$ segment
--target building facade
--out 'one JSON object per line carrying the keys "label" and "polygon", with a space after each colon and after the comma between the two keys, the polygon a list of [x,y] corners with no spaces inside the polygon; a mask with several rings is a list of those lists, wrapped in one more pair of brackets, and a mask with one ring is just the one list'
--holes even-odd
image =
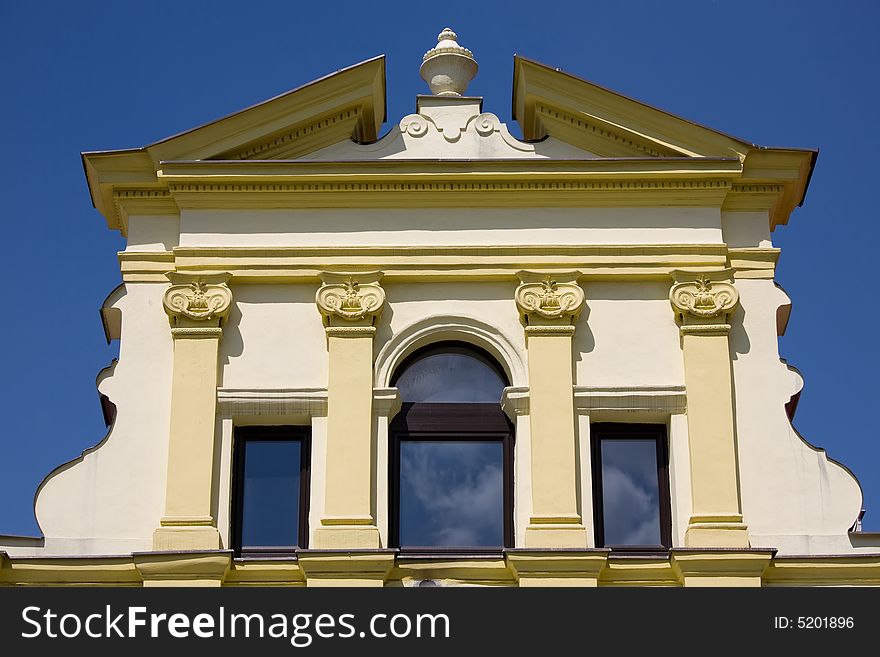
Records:
{"label": "building facade", "polygon": [[863,498],[853,474],[804,440],[790,425],[803,380],[779,358],[777,342],[787,323],[791,301],[773,279],[779,254],[771,235],[803,201],[817,152],[763,147],[708,129],[523,57],[514,58],[513,113],[525,139],[518,139],[466,89],[478,64],[447,28],[420,68],[432,92],[385,135],[385,59],[371,59],[214,122],[139,149],[82,154],[94,206],[128,241],[119,256],[123,283],[110,293],[101,310],[108,341],[119,340],[119,358],[97,378],[109,433],[99,444],[47,475],[34,501],[42,539],[0,537],[0,584],[391,586],[438,585],[843,585],[880,583],[880,537],[856,531]]}

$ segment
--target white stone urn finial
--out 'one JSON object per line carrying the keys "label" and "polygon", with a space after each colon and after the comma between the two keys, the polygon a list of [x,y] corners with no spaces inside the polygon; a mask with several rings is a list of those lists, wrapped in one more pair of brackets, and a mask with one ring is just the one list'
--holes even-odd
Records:
{"label": "white stone urn finial", "polygon": [[457,35],[452,29],[447,27],[438,36],[438,44],[424,55],[422,64],[420,68],[420,75],[428,84],[433,95],[445,96],[460,96],[464,94],[469,83],[477,73],[478,66],[470,50],[461,46],[457,42]]}

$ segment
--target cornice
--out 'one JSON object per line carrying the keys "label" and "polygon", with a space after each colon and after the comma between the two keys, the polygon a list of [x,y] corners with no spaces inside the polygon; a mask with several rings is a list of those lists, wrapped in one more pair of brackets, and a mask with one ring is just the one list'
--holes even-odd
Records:
{"label": "cornice", "polygon": [[730,157],[614,157],[581,159],[523,158],[485,159],[396,159],[340,161],[216,160],[177,160],[160,162],[156,172],[160,180],[171,182],[228,182],[261,183],[306,181],[387,181],[389,176],[424,175],[451,177],[463,180],[471,180],[493,174],[530,180],[543,176],[548,180],[588,178],[612,181],[626,179],[727,180],[732,182],[742,174],[743,166],[739,159]]}
{"label": "cornice", "polygon": [[266,247],[175,247],[173,251],[157,252],[122,252],[118,253],[124,280],[128,282],[168,282],[164,272],[172,270],[194,274],[228,272],[238,281],[285,282],[317,281],[325,270],[363,272],[382,269],[385,278],[399,281],[480,279],[491,280],[509,280],[522,270],[558,272],[576,269],[581,271],[584,278],[593,280],[625,277],[666,280],[673,270],[686,268],[716,270],[726,266],[728,250],[724,244],[574,245],[523,245],[338,246]]}
{"label": "cornice", "polygon": [[358,207],[471,207],[546,206],[557,207],[654,206],[720,206],[732,183],[741,172],[741,162],[728,158],[624,158],[580,160],[529,159],[469,160],[392,160],[333,162],[226,161],[162,162],[158,175],[180,208],[251,208],[266,205],[276,208]]}
{"label": "cornice", "polygon": [[775,275],[775,269],[782,249],[766,247],[756,248],[728,248],[728,264],[734,271],[734,278],[744,278],[773,279]]}

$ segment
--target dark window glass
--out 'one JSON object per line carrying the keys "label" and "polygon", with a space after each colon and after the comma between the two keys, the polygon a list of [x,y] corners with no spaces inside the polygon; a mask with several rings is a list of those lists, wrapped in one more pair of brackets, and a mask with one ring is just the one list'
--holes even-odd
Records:
{"label": "dark window glass", "polygon": [[304,530],[308,477],[307,461],[308,457],[305,428],[294,427],[287,430],[283,427],[247,427],[236,430],[236,494],[235,537],[236,549],[244,552],[279,551],[305,545],[306,534]]}
{"label": "dark window glass", "polygon": [[504,456],[502,442],[426,441],[411,440],[400,444],[400,546],[475,547],[500,547],[504,545]]}
{"label": "dark window glass", "polygon": [[657,474],[656,445],[653,440],[629,440],[607,439],[602,442],[602,476],[604,509],[604,543],[611,545],[660,545],[659,495]]}
{"label": "dark window glass", "polygon": [[392,514],[390,529],[392,546],[418,551],[492,550],[513,545],[513,428],[500,406],[501,395],[508,381],[503,369],[483,350],[461,342],[440,342],[415,352],[402,363],[391,381],[399,390],[404,405],[391,424],[389,501]]}
{"label": "dark window glass", "polygon": [[612,547],[670,547],[668,484],[666,465],[665,428],[657,425],[593,424],[594,444],[594,475],[596,498],[597,544]]}
{"label": "dark window glass", "polygon": [[447,347],[435,347],[419,352],[402,366],[402,372],[392,384],[398,388],[403,402],[435,403],[499,403],[503,388],[508,384],[499,368],[476,350],[451,346]]}

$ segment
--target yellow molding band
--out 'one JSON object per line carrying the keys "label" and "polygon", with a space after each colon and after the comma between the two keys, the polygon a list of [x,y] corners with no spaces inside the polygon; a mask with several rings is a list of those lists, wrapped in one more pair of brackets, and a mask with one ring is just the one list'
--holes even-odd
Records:
{"label": "yellow molding band", "polygon": [[392,565],[393,555],[318,554],[313,557],[266,559],[230,559],[229,553],[140,553],[136,555],[81,557],[3,557],[0,572],[0,586],[19,585],[32,586],[79,585],[141,586],[145,577],[173,577],[179,582],[211,576],[221,578],[224,586],[270,585],[303,586],[307,582],[307,570],[317,570],[319,575],[357,576],[372,567],[375,576],[387,571],[385,586],[401,586],[407,578],[447,580],[472,584],[516,585],[516,571],[528,571],[542,575],[542,581],[552,585],[563,585],[578,577],[596,579],[599,586],[681,586],[684,578],[711,582],[715,578],[726,578],[728,586],[740,577],[747,585],[759,577],[762,586],[836,586],[849,585],[880,586],[880,553],[860,553],[818,556],[772,556],[769,550],[688,550],[674,549],[672,556],[626,557],[601,552],[568,554],[564,552],[512,551],[504,557],[473,559],[442,557],[414,559],[399,554]]}

